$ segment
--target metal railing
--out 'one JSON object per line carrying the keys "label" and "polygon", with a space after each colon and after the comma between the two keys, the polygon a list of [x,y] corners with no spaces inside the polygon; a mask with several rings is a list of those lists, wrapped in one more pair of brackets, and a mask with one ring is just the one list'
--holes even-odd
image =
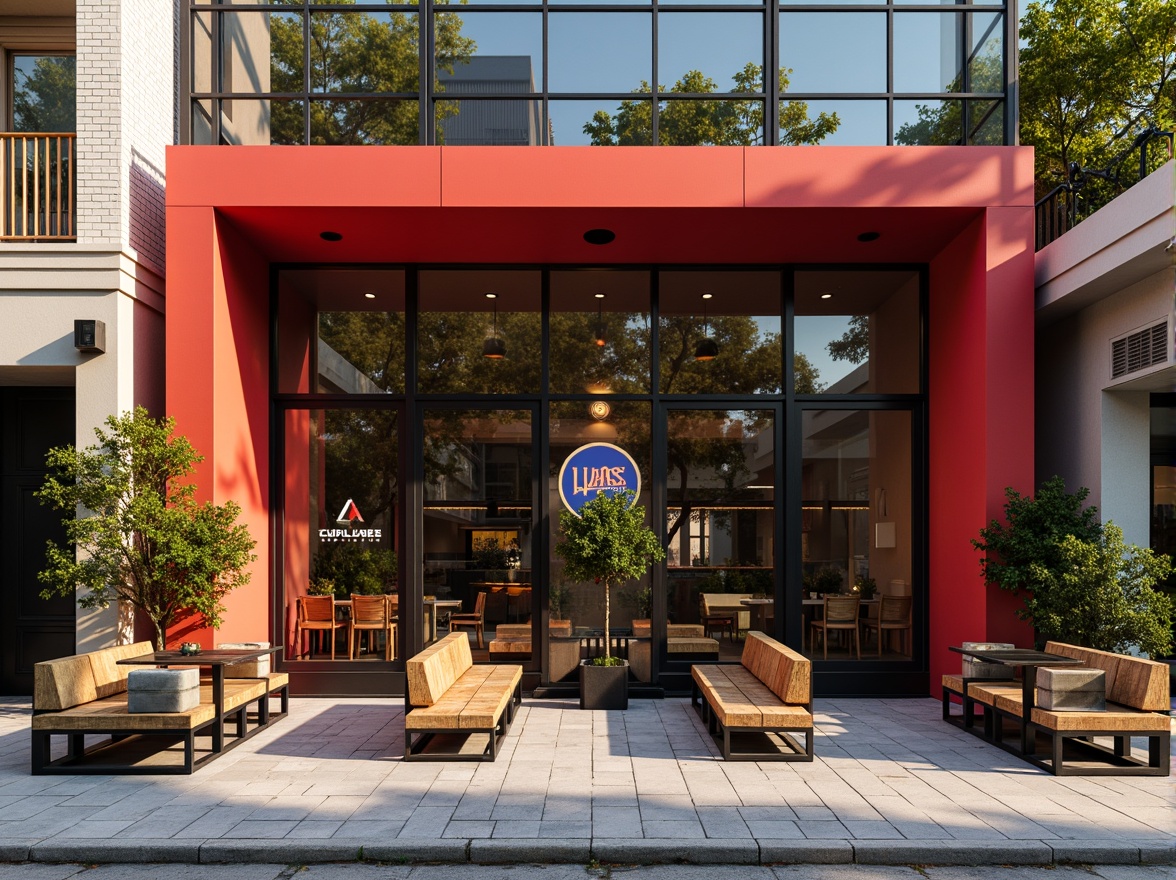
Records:
{"label": "metal railing", "polygon": [[[1074,162],[1069,164],[1066,181],[1056,187],[1035,203],[1035,246],[1038,251],[1055,240],[1155,169],[1149,167],[1149,145],[1152,140],[1165,138],[1168,160],[1173,157],[1173,132],[1163,132],[1152,126],[1140,133],[1131,144],[1112,160],[1105,169],[1087,169]],[[1136,169],[1125,162],[1135,150],[1139,151],[1138,177],[1128,176]]]}
{"label": "metal railing", "polygon": [[76,239],[76,133],[0,133],[0,241],[55,241]]}

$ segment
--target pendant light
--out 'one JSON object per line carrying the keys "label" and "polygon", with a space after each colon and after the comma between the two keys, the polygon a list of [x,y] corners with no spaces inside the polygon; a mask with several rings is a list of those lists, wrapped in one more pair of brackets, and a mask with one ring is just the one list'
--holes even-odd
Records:
{"label": "pendant light", "polygon": [[695,361],[708,361],[712,360],[717,356],[719,351],[717,343],[714,338],[710,336],[707,315],[706,302],[714,296],[710,293],[705,293],[701,295],[704,302],[704,324],[703,337],[697,345],[694,354]]}
{"label": "pendant light", "polygon": [[602,308],[604,293],[597,293],[593,296],[598,300],[598,320],[594,343],[599,347],[603,347],[607,344],[604,331],[602,313]]}
{"label": "pendant light", "polygon": [[484,339],[483,352],[483,357],[494,360],[505,358],[506,348],[504,340],[497,333],[497,318],[496,293],[486,293],[485,297],[493,302],[493,316],[492,333]]}

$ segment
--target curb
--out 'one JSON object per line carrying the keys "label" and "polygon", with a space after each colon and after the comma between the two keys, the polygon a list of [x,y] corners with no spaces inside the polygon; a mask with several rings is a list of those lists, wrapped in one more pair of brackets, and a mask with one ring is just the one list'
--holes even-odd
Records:
{"label": "curb", "polygon": [[780,865],[827,864],[971,866],[1000,865],[1176,865],[1176,841],[1080,840],[1002,840],[998,841],[916,840],[629,839],[444,839],[404,838],[366,844],[359,840],[315,839],[101,840],[71,839],[36,841],[12,840],[0,842],[0,863],[69,863],[114,864],[174,863],[191,864],[303,864],[365,862],[508,865],[513,864],[585,864],[593,860],[609,864]]}

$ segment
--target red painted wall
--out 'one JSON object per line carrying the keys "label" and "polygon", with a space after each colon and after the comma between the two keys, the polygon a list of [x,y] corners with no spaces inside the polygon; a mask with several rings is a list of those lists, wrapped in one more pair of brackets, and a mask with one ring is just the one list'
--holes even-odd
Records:
{"label": "red painted wall", "polygon": [[[1027,148],[710,148],[172,147],[168,153],[168,410],[207,457],[199,478],[207,498],[238,500],[260,546],[252,584],[232,596],[221,640],[265,637],[269,625],[268,544],[268,264],[272,261],[374,262],[757,263],[786,262],[926,262],[931,265],[930,348],[930,617],[932,682],[959,662],[946,648],[966,638],[1001,638],[1026,644],[1028,631],[1012,617],[1013,599],[985,588],[970,540],[988,519],[999,514],[1005,485],[1029,491],[1032,481],[1033,336],[1032,151]],[[615,243],[603,248],[585,244],[582,231],[600,225],[618,232]],[[344,233],[342,242],[326,243],[317,234],[326,228]],[[882,232],[876,243],[857,242],[861,231]]]}

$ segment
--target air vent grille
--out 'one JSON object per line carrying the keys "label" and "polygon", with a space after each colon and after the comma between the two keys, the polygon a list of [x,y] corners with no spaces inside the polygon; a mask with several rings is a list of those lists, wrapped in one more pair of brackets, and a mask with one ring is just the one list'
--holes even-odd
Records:
{"label": "air vent grille", "polygon": [[1112,378],[1117,378],[1162,363],[1166,363],[1168,358],[1167,339],[1167,322],[1163,322],[1112,342]]}

